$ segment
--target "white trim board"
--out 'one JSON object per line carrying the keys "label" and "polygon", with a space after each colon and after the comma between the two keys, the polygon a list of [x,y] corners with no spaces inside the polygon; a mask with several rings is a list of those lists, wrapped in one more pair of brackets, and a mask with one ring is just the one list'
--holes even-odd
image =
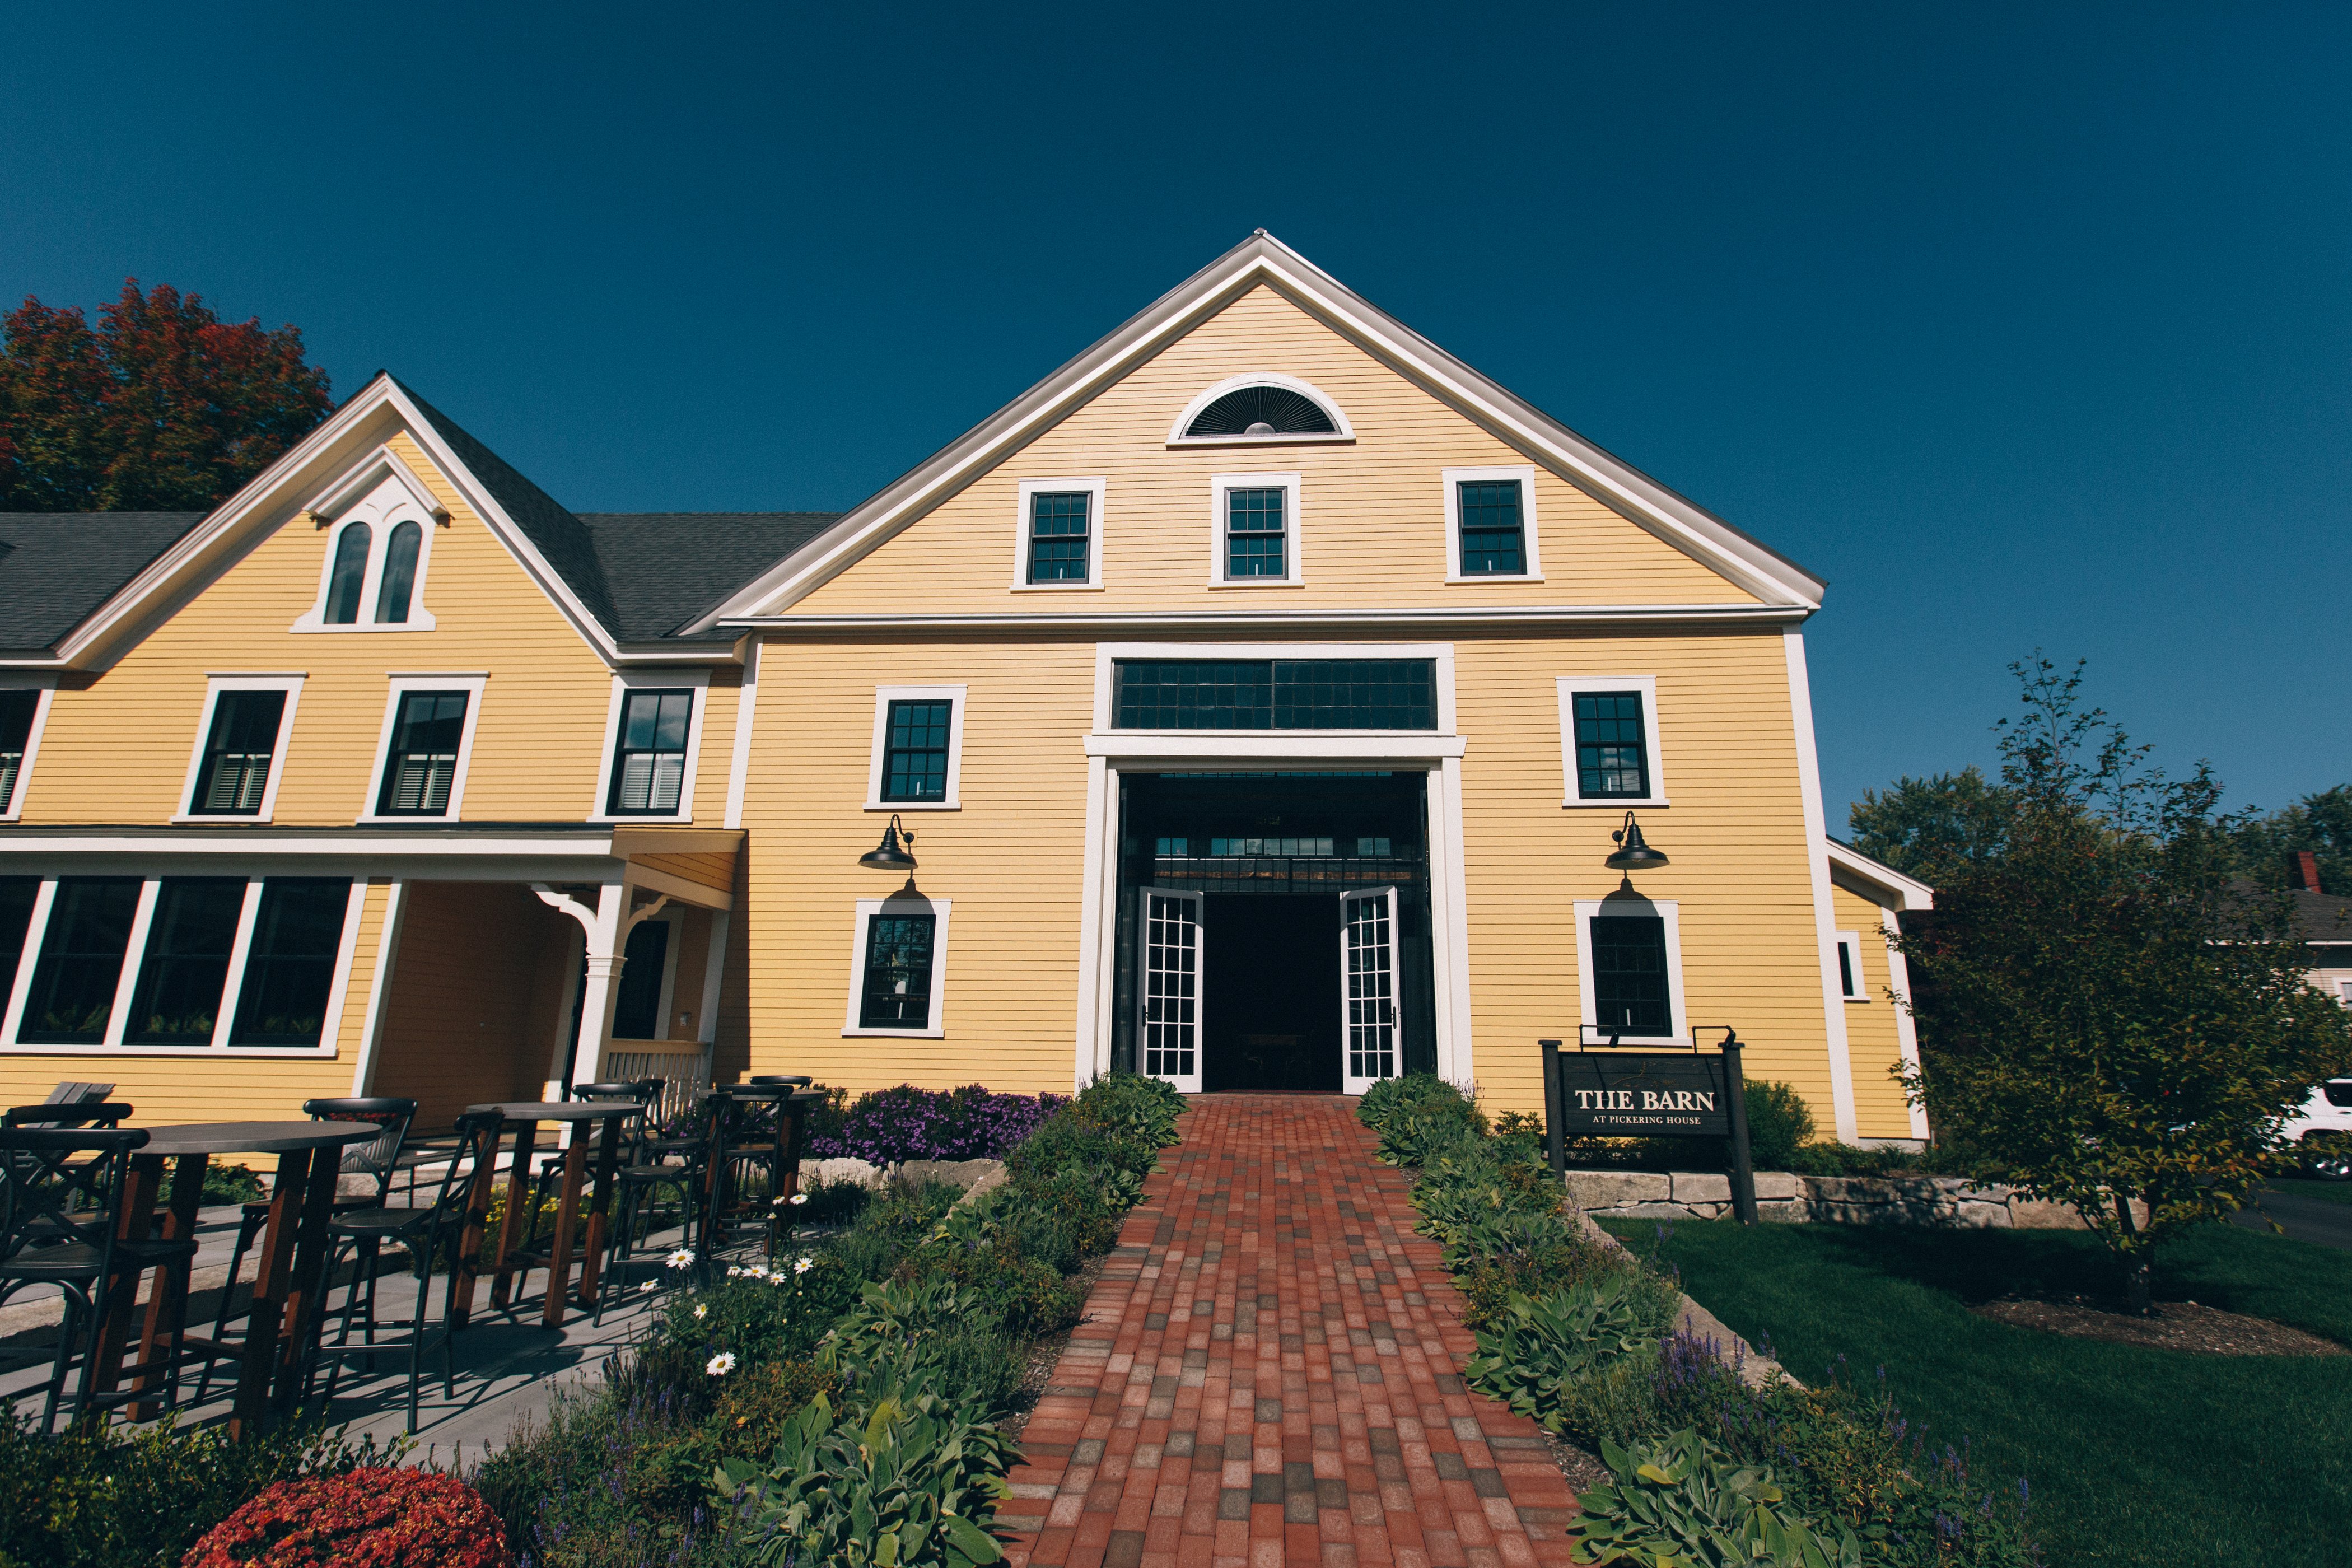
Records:
{"label": "white trim board", "polygon": [[[1562,676],[1557,681],[1563,770],[1563,807],[1608,810],[1669,806],[1665,787],[1655,677],[1645,675],[1633,676]],[[1643,796],[1581,796],[1573,701],[1578,693],[1595,693],[1635,691],[1641,698],[1644,732],[1644,762],[1649,789]]]}
{"label": "white trim board", "polygon": [[1850,1144],[1858,1137],[1858,1117],[1843,995],[1838,981],[1834,950],[1835,913],[1805,651],[1801,632],[1791,627],[1783,636],[1814,916],[1816,951],[1819,963],[1827,1055],[1836,1138]]}
{"label": "white trim board", "polygon": [[[1446,522],[1447,584],[1506,584],[1517,582],[1543,583],[1536,501],[1535,468],[1530,465],[1450,468],[1441,470],[1444,512]],[[1519,485],[1524,571],[1517,574],[1498,573],[1466,574],[1462,570],[1461,554],[1460,488],[1465,483],[1493,482],[1515,479]]]}

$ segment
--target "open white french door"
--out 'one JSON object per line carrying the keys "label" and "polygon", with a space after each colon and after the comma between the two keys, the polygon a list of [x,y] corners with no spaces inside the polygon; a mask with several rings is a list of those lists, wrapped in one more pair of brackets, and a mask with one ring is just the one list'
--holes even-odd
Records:
{"label": "open white french door", "polygon": [[1199,1093],[1202,1089],[1202,993],[1204,894],[1149,887],[1139,889],[1141,966],[1137,1037],[1142,1074],[1163,1079],[1183,1093]]}
{"label": "open white french door", "polygon": [[1392,886],[1341,893],[1341,1000],[1343,1093],[1361,1096],[1374,1082],[1399,1075],[1401,1045],[1397,1005],[1397,889]]}

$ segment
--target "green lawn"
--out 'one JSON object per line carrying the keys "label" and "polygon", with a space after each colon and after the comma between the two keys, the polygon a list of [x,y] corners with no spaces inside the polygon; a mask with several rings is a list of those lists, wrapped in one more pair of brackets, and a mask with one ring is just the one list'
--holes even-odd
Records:
{"label": "green lawn", "polygon": [[2271,1182],[2269,1186],[2279,1192],[2294,1195],[2318,1198],[2341,1204],[2352,1205],[2352,1182],[2336,1182],[2303,1178],[2284,1178]]}
{"label": "green lawn", "polygon": [[[2209,1357],[2053,1336],[1975,1318],[1963,1303],[2002,1294],[2112,1293],[2116,1279],[2094,1237],[2063,1232],[1964,1231],[1687,1222],[1667,1228],[1624,1221],[1609,1226],[1636,1249],[1679,1268],[1687,1292],[1750,1340],[1769,1342],[1793,1376],[1811,1382],[1839,1355],[1865,1380],[1880,1367],[1906,1414],[1941,1441],[1969,1439],[1973,1473],[1990,1487],[2023,1473],[2031,1482],[2034,1521],[2053,1566],[2342,1565],[2352,1520],[2352,1358]],[[2171,1242],[2159,1256],[2158,1296],[2258,1315],[2352,1343],[2352,1255],[2219,1224]]]}

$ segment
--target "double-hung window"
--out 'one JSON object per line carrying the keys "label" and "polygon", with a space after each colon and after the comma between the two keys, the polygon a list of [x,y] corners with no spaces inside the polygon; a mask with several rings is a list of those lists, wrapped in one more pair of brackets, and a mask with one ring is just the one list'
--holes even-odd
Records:
{"label": "double-hung window", "polygon": [[1655,679],[1644,675],[1559,679],[1567,805],[1666,805],[1659,757]]}
{"label": "double-hung window", "polygon": [[681,813],[695,695],[691,689],[631,689],[623,692],[605,812],[611,816],[677,815]]}
{"label": "double-hung window", "polygon": [[1032,584],[1087,581],[1090,575],[1090,519],[1092,497],[1087,490],[1034,493],[1031,496],[1028,581]]}
{"label": "double-hung window", "polygon": [[185,815],[195,817],[264,818],[269,814],[280,752],[291,719],[299,680],[292,678],[258,678],[214,682],[208,720],[195,761]]}
{"label": "double-hung window", "polygon": [[396,693],[393,725],[375,805],[377,816],[447,816],[463,748],[470,692],[463,690],[406,690]]}
{"label": "double-hung window", "polygon": [[934,804],[946,800],[952,702],[940,700],[892,700],[888,705],[880,799],[887,803]]}
{"label": "double-hung window", "polygon": [[1632,1039],[1688,1039],[1681,963],[1678,904],[1674,900],[1647,899],[1622,892],[1604,900],[1576,900],[1579,973],[1585,1044],[1595,1044],[1612,1035]]}
{"label": "double-hung window", "polygon": [[1213,477],[1216,525],[1216,553],[1212,584],[1234,585],[1292,584],[1301,581],[1298,536],[1299,483],[1296,474],[1237,474]]}
{"label": "double-hung window", "polygon": [[1443,471],[1447,530],[1448,579],[1455,582],[1512,578],[1540,581],[1534,501],[1534,468],[1530,466],[1448,468]]}
{"label": "double-hung window", "polygon": [[886,900],[860,900],[857,904],[852,987],[844,1033],[850,1036],[877,1034],[943,1037],[942,978],[948,941],[950,901],[904,892]]}
{"label": "double-hung window", "polygon": [[31,752],[34,733],[45,692],[36,688],[0,689],[0,819],[18,814],[20,795]]}

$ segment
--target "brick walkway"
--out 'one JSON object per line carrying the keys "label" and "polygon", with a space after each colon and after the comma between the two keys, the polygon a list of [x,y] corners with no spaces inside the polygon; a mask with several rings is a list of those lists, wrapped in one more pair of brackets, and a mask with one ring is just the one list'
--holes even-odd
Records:
{"label": "brick walkway", "polygon": [[1454,1568],[1565,1564],[1573,1500],[1534,1423],[1465,1388],[1457,1370],[1473,1346],[1437,1246],[1415,1234],[1405,1176],[1372,1162],[1375,1142],[1338,1096],[1200,1096],[1180,1123],[1182,1143],[1164,1152],[1028,1426],[1000,1525],[1020,1536],[1009,1549],[1013,1568],[1270,1568],[1278,1563]]}

